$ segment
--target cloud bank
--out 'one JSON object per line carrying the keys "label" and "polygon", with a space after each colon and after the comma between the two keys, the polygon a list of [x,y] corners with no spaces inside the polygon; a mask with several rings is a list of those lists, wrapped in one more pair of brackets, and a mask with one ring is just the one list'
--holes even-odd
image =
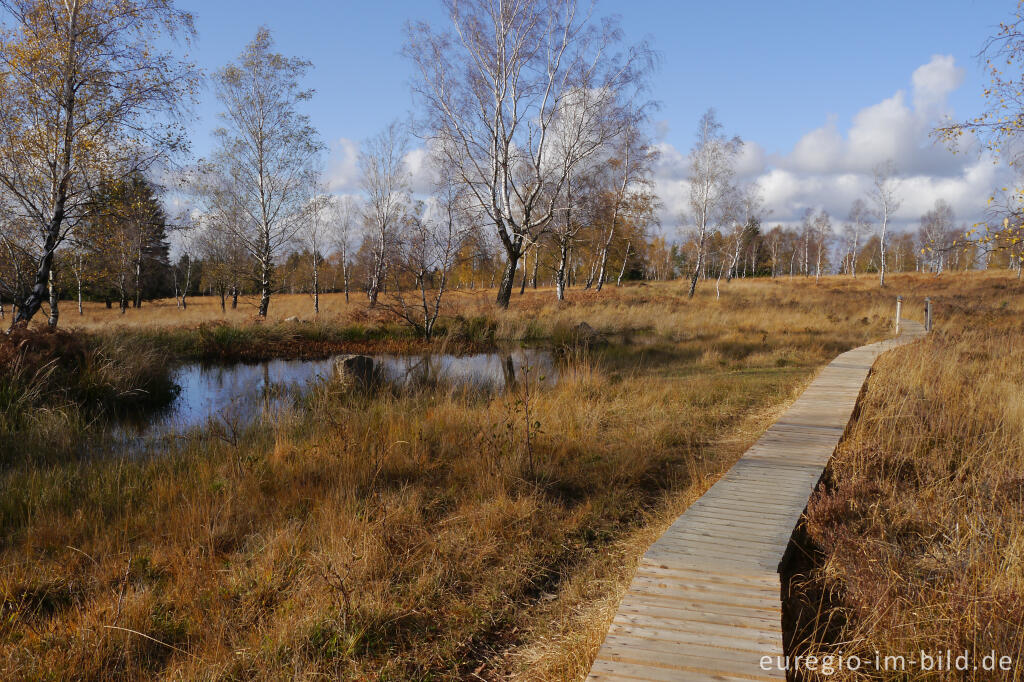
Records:
{"label": "cloud bank", "polygon": [[[964,72],[950,55],[935,55],[911,74],[910,87],[857,112],[847,130],[840,130],[835,116],[831,117],[820,127],[805,134],[787,153],[768,154],[754,141],[747,141],[736,171],[743,182],[756,181],[760,186],[768,213],[765,224],[796,224],[805,209],[825,209],[836,218],[834,224],[842,224],[854,199],[864,196],[872,182],[872,168],[888,159],[893,160],[900,178],[901,209],[896,214],[896,229],[914,227],[919,219],[940,197],[952,205],[959,221],[970,223],[983,219],[988,197],[1008,172],[969,142],[955,155],[930,135],[938,123],[952,114],[948,106],[948,96],[963,84]],[[662,155],[656,171],[657,190],[664,204],[663,225],[669,234],[682,224],[688,196],[686,152],[664,142],[659,144]]]}
{"label": "cloud bank", "polygon": [[[915,229],[920,217],[941,197],[953,207],[958,221],[970,224],[982,220],[991,190],[1007,183],[1008,171],[970,141],[961,140],[961,151],[955,155],[931,135],[936,125],[953,114],[948,105],[949,96],[963,84],[964,72],[951,55],[935,55],[910,75],[909,87],[855,113],[847,130],[841,130],[836,116],[831,116],[819,127],[806,133],[786,152],[768,153],[757,141],[747,140],[736,166],[741,182],[758,182],[765,205],[764,225],[797,225],[806,208],[827,210],[833,217],[833,225],[839,229],[855,199],[865,196],[872,183],[872,169],[890,158],[897,168],[901,206],[894,218],[895,229]],[[661,220],[663,233],[673,238],[686,228],[689,191],[687,180],[688,152],[664,141],[668,123],[660,122],[657,134],[660,157],[655,170],[655,188],[662,202]],[[329,190],[340,194],[358,194],[358,141],[340,137],[329,146],[328,179]],[[411,149],[405,159],[413,192],[428,193],[432,180],[424,148]]]}
{"label": "cloud bank", "polygon": [[[360,142],[347,138],[339,138],[329,145],[326,179],[328,191],[340,195],[350,195],[359,194],[361,190],[358,164],[360,148]],[[419,147],[408,150],[403,160],[408,176],[409,189],[415,194],[428,194],[436,181],[436,174],[429,164],[429,155],[426,148]]]}

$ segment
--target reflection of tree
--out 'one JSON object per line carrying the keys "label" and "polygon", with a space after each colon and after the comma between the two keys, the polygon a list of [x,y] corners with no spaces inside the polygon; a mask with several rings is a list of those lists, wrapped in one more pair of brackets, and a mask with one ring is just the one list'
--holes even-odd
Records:
{"label": "reflection of tree", "polygon": [[412,362],[407,363],[404,368],[405,373],[401,383],[408,385],[424,385],[428,383],[432,377],[430,359],[430,355],[424,355],[411,358]]}
{"label": "reflection of tree", "polygon": [[517,383],[513,359],[511,354],[506,354],[502,359],[502,365],[505,387],[506,390],[514,389]]}
{"label": "reflection of tree", "polygon": [[265,413],[270,411],[272,396],[271,383],[269,373],[269,363],[262,363],[261,367],[262,373],[262,382],[260,394],[263,405],[263,409]]}

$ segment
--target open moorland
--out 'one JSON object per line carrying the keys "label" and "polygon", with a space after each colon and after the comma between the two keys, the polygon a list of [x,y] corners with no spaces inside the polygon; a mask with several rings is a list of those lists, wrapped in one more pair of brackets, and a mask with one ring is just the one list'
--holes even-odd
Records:
{"label": "open moorland", "polygon": [[[1013,644],[1021,582],[1004,570],[1006,553],[1013,551],[1021,429],[1013,424],[1020,386],[1007,337],[1020,331],[1019,283],[1005,272],[946,275],[896,275],[884,291],[871,278],[733,280],[718,299],[710,288],[688,301],[684,282],[665,282],[570,294],[564,305],[529,290],[509,311],[494,311],[487,291],[457,294],[437,340],[422,342],[338,295],[324,298],[319,319],[283,323],[309,306],[309,297],[279,297],[270,320],[254,323],[244,309],[225,317],[216,301],[195,298],[183,312],[170,301],[126,312],[88,306],[74,336],[38,330],[4,343],[4,362],[13,375],[2,406],[0,669],[17,678],[140,679],[265,679],[330,677],[385,679],[582,679],[639,556],[666,525],[716,479],[828,360],[843,350],[891,335],[895,294],[904,295],[905,317],[918,318],[925,294],[935,301],[936,332],[927,340],[890,354],[877,367],[859,417],[831,472],[830,485],[811,505],[807,533],[815,559],[793,583],[793,603],[802,603],[801,644],[824,650],[858,638],[868,646],[901,645],[983,630],[1004,648]],[[230,430],[218,420],[127,454],[110,427],[125,411],[173,397],[174,367],[183,362],[367,352],[464,352],[524,345],[552,351],[557,383],[524,373],[507,389],[490,393],[447,383],[358,387],[327,377],[260,418]],[[906,629],[920,607],[951,614]],[[964,597],[959,607],[940,596],[952,588]],[[88,370],[70,372],[69,357]]]}
{"label": "open moorland", "polygon": [[395,0],[373,3],[251,0],[0,0],[0,680],[235,680],[709,682],[1024,679],[1024,253],[1024,0],[999,10],[957,0],[915,3],[635,3],[610,0]]}

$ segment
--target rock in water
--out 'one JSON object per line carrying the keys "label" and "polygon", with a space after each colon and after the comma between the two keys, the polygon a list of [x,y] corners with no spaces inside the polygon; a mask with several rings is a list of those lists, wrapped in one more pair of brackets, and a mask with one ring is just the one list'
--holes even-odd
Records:
{"label": "rock in water", "polygon": [[582,322],[572,328],[576,343],[580,345],[587,346],[594,345],[602,340],[602,335],[598,332],[586,322]]}
{"label": "rock in water", "polygon": [[337,358],[334,363],[334,375],[336,379],[347,385],[357,385],[361,387],[366,387],[377,382],[381,375],[381,369],[372,357],[364,355],[346,355]]}

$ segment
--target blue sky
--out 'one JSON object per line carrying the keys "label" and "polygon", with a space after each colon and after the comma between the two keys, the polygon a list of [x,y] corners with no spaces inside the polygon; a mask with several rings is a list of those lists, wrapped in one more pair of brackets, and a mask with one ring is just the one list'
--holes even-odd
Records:
{"label": "blue sky", "polygon": [[[803,147],[816,147],[821,136],[854,147],[873,135],[851,133],[863,111],[887,103],[903,91],[902,105],[911,117],[968,116],[980,110],[984,74],[975,56],[987,35],[1013,10],[1014,2],[874,0],[851,2],[675,2],[603,0],[597,12],[619,15],[630,40],[648,38],[661,56],[661,69],[654,75],[652,93],[662,106],[655,116],[667,161],[661,171],[667,193],[680,190],[679,164],[672,165],[672,156],[688,150],[699,114],[714,105],[727,130],[751,142],[750,177],[780,183],[766,176],[779,169],[800,179],[805,190],[777,193],[773,213],[783,222],[804,205],[817,204],[838,212],[848,197],[806,190],[821,176],[864,171],[842,154],[817,161],[795,158],[795,148],[810,134]],[[199,38],[194,54],[201,66],[210,72],[236,56],[261,24],[272,30],[280,52],[308,58],[316,65],[307,82],[318,93],[308,108],[325,141],[333,147],[339,188],[345,185],[354,145],[410,109],[410,67],[400,55],[404,22],[414,18],[443,23],[444,17],[437,0],[319,1],[218,0],[204,3],[186,0],[179,5],[196,13]],[[218,104],[207,91],[195,127],[195,153],[206,154]],[[943,81],[926,115],[917,104],[927,98],[912,80],[915,70],[932,62],[932,76],[919,81]],[[971,168],[966,160],[935,169],[934,178],[968,177]],[[924,159],[906,158],[907,172],[921,179],[932,176],[926,165],[935,161],[935,153]],[[927,198],[910,202],[905,218],[943,192],[932,187]],[[929,146],[924,124],[898,134],[917,134],[916,147]],[[968,201],[953,204],[964,214],[976,210]],[[895,119],[882,113],[871,119],[879,126]],[[978,194],[978,186],[958,188],[962,195]],[[670,212],[682,203],[666,199]]]}

